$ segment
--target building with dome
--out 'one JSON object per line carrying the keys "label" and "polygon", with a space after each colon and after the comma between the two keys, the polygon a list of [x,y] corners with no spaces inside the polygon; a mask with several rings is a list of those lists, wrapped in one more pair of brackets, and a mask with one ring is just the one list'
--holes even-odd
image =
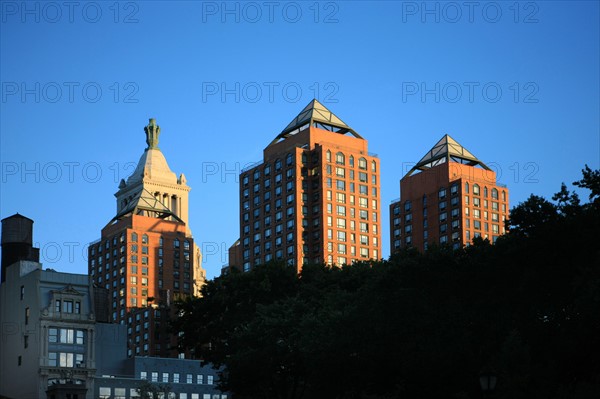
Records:
{"label": "building with dome", "polygon": [[115,196],[117,200],[116,214],[102,230],[100,239],[89,245],[88,271],[96,284],[109,290],[110,321],[128,325],[128,356],[149,356],[176,357],[181,355],[171,349],[177,341],[166,330],[173,300],[198,293],[205,280],[205,272],[201,266],[201,253],[193,238],[188,221],[189,187],[183,174],[177,176],[169,167],[164,155],[158,147],[160,128],[151,118],[145,129],[147,147],[143,153],[133,174],[126,180],[121,180]]}

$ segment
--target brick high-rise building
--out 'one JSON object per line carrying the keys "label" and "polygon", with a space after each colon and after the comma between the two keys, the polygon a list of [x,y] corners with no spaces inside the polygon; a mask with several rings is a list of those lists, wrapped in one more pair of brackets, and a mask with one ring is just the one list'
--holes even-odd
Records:
{"label": "brick high-rise building", "polygon": [[445,135],[400,181],[400,189],[401,197],[390,204],[391,253],[396,252],[405,247],[413,246],[422,251],[427,250],[429,244],[451,244],[455,249],[471,243],[473,238],[480,236],[494,242],[501,234],[505,233],[505,221],[508,216],[508,188],[504,185],[497,183],[495,172],[449,136]]}
{"label": "brick high-rise building", "polygon": [[240,181],[240,240],[235,250],[242,253],[238,258],[242,265],[234,265],[230,258],[230,266],[240,267],[244,270],[274,260],[282,259],[300,270],[304,263],[350,264],[358,260],[377,259],[381,257],[380,182],[379,177],[380,163],[376,155],[368,152],[367,141],[319,102],[313,99],[264,150],[262,162],[242,171]]}
{"label": "brick high-rise building", "polygon": [[118,191],[115,195],[117,199],[117,214],[102,230],[100,240],[89,245],[89,272],[96,284],[109,290],[111,305],[110,321],[128,324],[129,356],[140,355],[169,357],[178,356],[171,348],[176,340],[167,333],[167,318],[171,312],[170,307],[174,299],[198,293],[205,279],[205,273],[201,266],[201,254],[192,236],[188,223],[188,194],[190,189],[183,174],[178,177],[170,169],[163,154],[158,147],[159,127],[152,118],[145,128],[147,146],[133,174],[126,180],[121,180]]}

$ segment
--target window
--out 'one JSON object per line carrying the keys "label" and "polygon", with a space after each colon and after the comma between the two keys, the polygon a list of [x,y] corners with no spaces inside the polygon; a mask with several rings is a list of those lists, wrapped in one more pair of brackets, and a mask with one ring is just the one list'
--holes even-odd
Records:
{"label": "window", "polygon": [[212,375],[208,375],[207,378],[207,383],[208,385],[212,385],[213,383],[213,381],[214,377]]}
{"label": "window", "polygon": [[63,352],[59,353],[59,361],[58,365],[61,367],[74,367],[74,354],[72,353],[61,353]]}
{"label": "window", "polygon": [[81,303],[79,302],[75,302],[75,312],[76,314],[80,314],[81,312]]}
{"label": "window", "polygon": [[75,343],[79,345],[83,345],[84,343],[84,331],[82,330],[76,330],[75,333]]}
{"label": "window", "polygon": [[27,325],[29,321],[30,313],[30,309],[31,308],[27,307],[25,309],[25,324]]}
{"label": "window", "polygon": [[441,199],[445,199],[446,197],[446,188],[441,188],[438,193],[438,198]]}
{"label": "window", "polygon": [[162,373],[162,382],[167,383],[169,382],[169,373]]}
{"label": "window", "polygon": [[100,399],[110,399],[111,397],[111,388],[109,387],[100,387],[99,389],[99,393]]}
{"label": "window", "polygon": [[475,184],[473,187],[473,194],[475,195],[479,195],[480,193],[480,189],[479,185]]}
{"label": "window", "polygon": [[336,155],[336,163],[339,164],[344,165],[345,163],[345,157],[343,153],[339,152]]}
{"label": "window", "polygon": [[365,158],[361,157],[358,162],[358,165],[359,169],[366,170],[367,168],[367,162]]}
{"label": "window", "polygon": [[22,285],[20,288],[20,300],[23,300],[24,298],[25,287]]}
{"label": "window", "polygon": [[152,372],[151,375],[151,381],[154,382],[158,382],[158,372]]}
{"label": "window", "polygon": [[193,375],[191,374],[187,374],[186,377],[186,383],[191,384],[193,383]]}
{"label": "window", "polygon": [[199,374],[198,376],[197,374],[197,384],[203,384],[203,375]]}
{"label": "window", "polygon": [[64,300],[63,303],[63,309],[62,311],[66,313],[73,313],[73,301],[71,300]]}

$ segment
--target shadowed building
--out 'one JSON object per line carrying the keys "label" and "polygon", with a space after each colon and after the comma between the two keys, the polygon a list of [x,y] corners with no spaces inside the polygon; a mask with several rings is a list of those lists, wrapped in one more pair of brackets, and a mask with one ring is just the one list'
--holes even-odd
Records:
{"label": "shadowed building", "polygon": [[[106,342],[98,335],[99,321],[97,315],[107,314],[102,307],[107,301],[98,301],[106,292],[94,286],[87,275],[57,272],[51,269],[42,270],[42,264],[37,261],[38,248],[32,247],[33,221],[17,214],[2,220],[3,258],[4,281],[0,284],[0,324],[2,328],[0,347],[0,397],[15,398],[81,399],[94,398],[94,377],[97,371],[98,347],[102,348]],[[114,325],[104,325],[108,331],[122,326]],[[22,245],[3,245],[18,242]]]}
{"label": "shadowed building", "polygon": [[190,189],[183,174],[178,177],[170,169],[164,156],[158,147],[159,127],[151,118],[145,129],[147,146],[134,172],[127,180],[121,180],[118,191],[115,195],[117,199],[117,215],[102,229],[101,239],[89,245],[89,272],[96,284],[109,290],[111,314],[110,321],[127,324],[129,337],[129,355],[168,356],[178,356],[170,348],[176,341],[166,332],[171,303],[176,299],[198,293],[205,279],[205,273],[201,266],[201,254],[192,236],[188,223],[188,196]]}
{"label": "shadowed building", "polygon": [[413,246],[422,251],[426,250],[430,244],[450,244],[456,249],[471,243],[473,238],[480,236],[494,242],[500,235],[505,233],[505,221],[508,216],[508,190],[505,186],[496,182],[496,173],[447,134],[400,180],[400,189],[401,197],[390,204],[391,253],[397,252],[402,248]]}
{"label": "shadowed building", "polygon": [[240,239],[234,250],[242,253],[235,266],[230,258],[230,267],[236,266],[246,271],[252,267],[274,260],[283,260],[301,270],[302,265],[309,262],[335,264],[350,264],[358,260],[377,259],[381,257],[380,229],[380,201],[379,160],[375,154],[369,154],[366,140],[318,101],[313,99],[264,150],[263,161],[242,171],[240,181]]}

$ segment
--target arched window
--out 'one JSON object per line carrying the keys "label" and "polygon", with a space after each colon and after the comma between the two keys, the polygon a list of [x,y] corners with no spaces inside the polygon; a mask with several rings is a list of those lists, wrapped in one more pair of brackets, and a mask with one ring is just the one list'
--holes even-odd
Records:
{"label": "arched window", "polygon": [[465,193],[468,194],[469,194],[469,183],[467,182],[465,182]]}
{"label": "arched window", "polygon": [[336,155],[336,163],[338,164],[345,165],[345,157],[343,153],[342,152],[338,152]]}
{"label": "arched window", "polygon": [[503,189],[502,194],[502,201],[504,201],[505,203],[506,199],[506,193]]}
{"label": "arched window", "polygon": [[331,162],[331,151],[329,150],[327,150],[326,155],[326,161]]}
{"label": "arched window", "polygon": [[277,171],[281,170],[282,164],[281,160],[279,159],[278,158],[275,162],[275,170]]}
{"label": "arched window", "polygon": [[137,233],[133,232],[131,235],[131,240],[132,242],[136,242],[138,241],[138,237]]}
{"label": "arched window", "polygon": [[291,153],[289,153],[288,155],[287,153],[286,160],[286,165],[288,166],[292,165],[293,161],[293,157]]}
{"label": "arched window", "polygon": [[473,194],[475,195],[479,195],[480,193],[480,189],[479,185],[475,184],[474,183],[473,190]]}
{"label": "arched window", "polygon": [[488,188],[486,187],[484,187],[484,197],[486,197],[487,199],[488,195]]}
{"label": "arched window", "polygon": [[148,244],[148,236],[145,234],[143,234],[142,237],[142,244]]}
{"label": "arched window", "polygon": [[491,195],[492,199],[498,199],[498,190],[495,188],[494,187],[491,191]]}
{"label": "arched window", "polygon": [[373,161],[371,163],[371,170],[372,172],[376,172],[377,168],[376,163],[377,162]]}
{"label": "arched window", "polygon": [[180,243],[179,239],[176,238],[173,242],[174,246],[175,250],[176,249],[180,248]]}
{"label": "arched window", "polygon": [[351,155],[349,158],[349,166],[354,167],[354,157]]}
{"label": "arched window", "polygon": [[367,162],[365,158],[363,157],[361,157],[358,162],[358,166],[360,170],[361,169],[366,170],[367,168]]}

